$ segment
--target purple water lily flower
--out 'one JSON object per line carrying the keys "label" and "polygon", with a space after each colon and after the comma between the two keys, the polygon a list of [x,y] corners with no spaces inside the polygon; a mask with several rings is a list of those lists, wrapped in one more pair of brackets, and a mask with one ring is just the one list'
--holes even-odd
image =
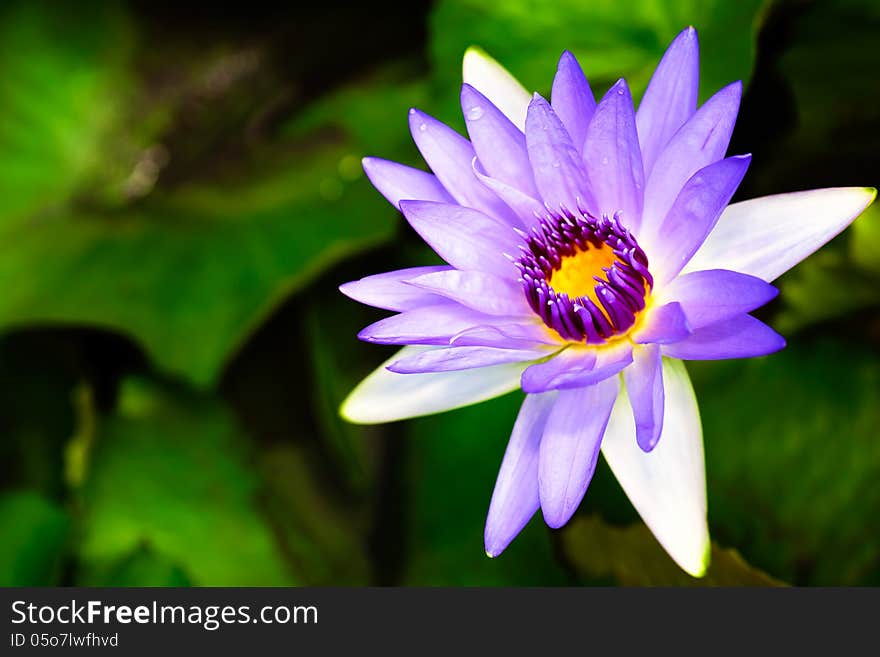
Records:
{"label": "purple water lily flower", "polygon": [[361,383],[342,404],[342,416],[356,423],[381,423],[443,411],[475,403],[521,388],[527,394],[515,423],[492,497],[485,530],[485,548],[490,557],[500,554],[540,508],[548,526],[559,528],[571,518],[587,490],[600,450],[635,508],[673,559],[694,577],[705,573],[709,557],[703,443],[697,403],[683,361],[764,356],[784,347],[784,339],[749,313],[778,294],[769,283],[838,234],[874,200],[876,189],[838,188],[783,194],[727,205],[748,169],[750,155],[725,156],[741,98],[741,82],[729,84],[698,108],[698,42],[692,27],[675,38],[659,64],[636,112],[625,80],[618,81],[598,102],[572,53],[561,55],[550,101],[529,93],[487,54],[471,48],[465,55],[461,102],[470,140],[415,108],[409,114],[412,136],[433,174],[374,157],[363,160],[369,179],[448,265],[412,268],[368,277],[340,287],[353,300],[399,313],[365,328],[358,337],[371,343],[407,345]]}

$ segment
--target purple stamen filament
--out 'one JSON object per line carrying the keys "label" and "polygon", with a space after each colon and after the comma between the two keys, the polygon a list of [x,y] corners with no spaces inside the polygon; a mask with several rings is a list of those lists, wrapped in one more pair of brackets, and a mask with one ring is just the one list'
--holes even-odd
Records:
{"label": "purple stamen filament", "polygon": [[[653,285],[653,279],[648,269],[647,257],[634,238],[620,223],[618,214],[597,218],[584,211],[574,213],[564,210],[560,212],[549,212],[527,233],[523,233],[525,244],[520,247],[521,255],[515,263],[521,274],[520,280],[527,300],[533,310],[546,324],[567,340],[597,344],[624,333],[635,324],[637,315],[645,306],[646,294]],[[551,284],[553,280],[563,281],[558,291]],[[590,289],[583,288],[586,280],[590,279]]]}

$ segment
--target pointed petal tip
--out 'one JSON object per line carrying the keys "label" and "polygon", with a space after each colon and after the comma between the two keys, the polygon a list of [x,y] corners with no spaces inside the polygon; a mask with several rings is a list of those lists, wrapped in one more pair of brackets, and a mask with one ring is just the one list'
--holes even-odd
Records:
{"label": "pointed petal tip", "polygon": [[693,25],[689,25],[680,32],[677,36],[675,40],[677,41],[679,40],[691,42],[696,42],[698,39],[698,33],[696,29]]}
{"label": "pointed petal tip", "polygon": [[351,295],[351,288],[355,286],[356,281],[350,281],[340,284],[337,288],[340,293],[350,298],[354,298]]}
{"label": "pointed petal tip", "polygon": [[483,96],[480,92],[475,89],[472,85],[464,81],[461,86],[461,90],[460,95],[463,102],[465,98],[482,98]]}
{"label": "pointed petal tip", "polygon": [[636,430],[637,434],[637,443],[639,447],[643,452],[648,453],[652,452],[659,442],[660,432],[659,430],[652,427],[645,429],[637,426]]}
{"label": "pointed petal tip", "polygon": [[428,120],[434,121],[435,119],[425,112],[415,107],[411,107],[408,112],[408,115],[410,127],[413,132],[416,128],[416,122]]}
{"label": "pointed petal tip", "polygon": [[377,423],[368,420],[359,416],[357,404],[353,399],[354,393],[354,389],[340,405],[338,409],[338,414],[340,418],[351,424],[364,425]]}
{"label": "pointed petal tip", "polygon": [[866,207],[872,203],[876,199],[878,190],[874,187],[864,187],[863,190],[869,197],[869,199],[866,204]]}
{"label": "pointed petal tip", "polygon": [[579,63],[575,55],[569,50],[564,50],[561,55],[558,62],[557,71],[565,66],[573,66],[580,67]]}
{"label": "pointed petal tip", "polygon": [[477,45],[472,44],[466,48],[464,55],[465,58],[469,57],[478,56],[488,56],[485,50],[481,47]]}
{"label": "pointed petal tip", "polygon": [[497,537],[491,536],[487,533],[484,538],[485,555],[491,559],[494,559],[501,555],[509,544],[509,541],[505,543],[497,540]]}
{"label": "pointed petal tip", "polygon": [[692,564],[679,564],[682,569],[691,576],[698,579],[705,576],[711,563],[711,542],[709,541],[707,535],[707,538],[702,557],[698,563]]}

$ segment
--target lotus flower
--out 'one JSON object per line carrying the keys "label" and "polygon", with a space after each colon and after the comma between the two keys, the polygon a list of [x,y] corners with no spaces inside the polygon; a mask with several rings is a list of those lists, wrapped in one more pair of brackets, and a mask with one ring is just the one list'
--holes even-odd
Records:
{"label": "lotus flower", "polygon": [[501,464],[485,527],[485,548],[490,557],[500,554],[540,508],[549,527],[559,528],[571,518],[585,494],[601,451],[636,510],[672,558],[693,577],[705,574],[710,552],[701,425],[694,392],[682,361],[764,356],[785,347],[784,338],[749,313],[777,296],[771,282],[840,232],[874,200],[874,188],[834,188],[777,195],[727,205],[750,166],[750,155],[725,157],[739,107],[742,84],[729,84],[698,107],[698,42],[694,28],[680,33],[663,56],[636,111],[625,79],[616,82],[598,103],[575,57],[566,51],[559,60],[550,102],[528,92],[492,58],[475,48],[465,53],[461,102],[470,140],[415,108],[409,114],[412,137],[434,174],[373,157],[362,162],[368,178],[448,265],[419,267],[374,275],[340,286],[354,300],[398,313],[365,328],[358,336],[367,342],[405,346],[367,378],[344,400],[341,415],[357,424],[389,422],[469,405],[521,388],[526,394]]}

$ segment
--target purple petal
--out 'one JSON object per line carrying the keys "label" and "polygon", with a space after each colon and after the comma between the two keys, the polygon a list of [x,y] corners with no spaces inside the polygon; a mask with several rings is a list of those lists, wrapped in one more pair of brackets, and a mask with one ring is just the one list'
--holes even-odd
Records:
{"label": "purple petal", "polygon": [[547,345],[561,346],[562,341],[558,334],[550,330],[538,318],[531,321],[520,318],[509,320],[504,320],[496,318],[491,325],[485,324],[464,330],[453,336],[451,343],[457,346],[487,346],[514,349],[537,349]]}
{"label": "purple petal", "polygon": [[403,282],[423,275],[452,270],[447,266],[428,266],[403,269],[365,277],[361,279],[342,284],[339,289],[342,293],[358,302],[378,308],[399,312],[437,303],[440,300],[438,296],[425,290],[416,288]]}
{"label": "purple petal", "polygon": [[433,174],[391,161],[373,157],[367,157],[362,160],[363,168],[368,178],[373,185],[394,207],[399,209],[399,200],[412,199],[446,202],[453,202],[453,198]]}
{"label": "purple petal", "polygon": [[706,269],[728,269],[753,275],[770,282],[815,251],[849,225],[876,197],[876,189],[851,187],[822,189],[757,198],[729,206],[703,245],[692,258],[685,271],[694,271]]}
{"label": "purple petal", "polygon": [[569,520],[582,500],[594,472],[603,435],[619,389],[619,381],[614,378],[583,388],[560,391],[546,424],[539,448],[538,481],[540,504],[546,523],[553,528],[561,527]]}
{"label": "purple petal", "polygon": [[476,326],[491,325],[496,318],[464,307],[452,301],[444,301],[439,304],[409,310],[369,325],[358,334],[358,338],[365,341],[380,344],[400,344],[449,345],[451,340],[457,333]]}
{"label": "purple petal", "polygon": [[748,315],[740,316],[701,328],[682,341],[663,346],[664,355],[685,360],[712,360],[761,356],[781,350],[785,345],[784,338],[760,321]]}
{"label": "purple petal", "polygon": [[462,67],[462,77],[464,82],[471,85],[482,93],[512,121],[520,130],[524,129],[526,114],[530,96],[523,86],[502,66],[484,51],[479,48],[472,46],[465,51]]}
{"label": "purple petal", "polygon": [[387,366],[391,372],[406,374],[466,370],[501,364],[533,361],[548,355],[554,347],[547,347],[542,350],[528,350],[506,349],[491,347],[452,347],[427,351],[396,361]]}
{"label": "purple petal", "polygon": [[723,158],[726,152],[734,126],[741,96],[742,83],[736,82],[720,90],[701,106],[697,111],[673,136],[659,155],[646,182],[644,212],[641,226],[645,228],[658,225],[665,217],[685,183],[699,170]]}
{"label": "purple petal", "polygon": [[625,80],[620,79],[606,94],[597,106],[587,132],[583,150],[583,156],[598,211],[613,216],[617,211],[621,211],[623,224],[633,230],[637,229],[642,213],[645,182],[631,95]]}
{"label": "purple petal", "polygon": [[566,389],[589,386],[613,376],[632,362],[632,347],[627,341],[618,346],[604,347],[600,349],[576,346],[572,346],[545,362],[530,366],[523,374],[521,384],[525,392],[541,392],[554,389]]}
{"label": "purple petal", "polygon": [[517,272],[505,254],[516,254],[521,240],[510,226],[499,220],[474,210],[460,206],[433,202],[401,201],[401,209],[410,224],[441,258],[458,269],[485,271],[513,278]]}
{"label": "purple petal", "polygon": [[551,101],[553,109],[562,122],[570,136],[573,144],[578,151],[582,148],[586,135],[588,125],[596,107],[596,103],[592,91],[586,78],[574,55],[570,51],[565,51],[559,61],[556,75],[552,86]]}
{"label": "purple petal", "polygon": [[521,315],[530,316],[532,312],[520,285],[513,280],[478,271],[462,271],[453,269],[434,273],[409,280],[408,284],[443,297],[453,300],[465,306],[487,314],[512,316]]}
{"label": "purple petal", "polygon": [[410,129],[414,140],[425,160],[444,187],[458,203],[485,213],[502,220],[510,221],[514,217],[508,207],[482,186],[473,174],[472,167],[475,152],[471,144],[454,130],[430,116],[416,109],[411,109],[409,115]]}
{"label": "purple petal", "polygon": [[485,174],[478,169],[479,162],[474,160],[474,174],[483,185],[494,193],[507,205],[512,209],[521,222],[523,226],[528,227],[539,223],[538,217],[546,214],[545,208],[539,201],[516,188]]}
{"label": "purple petal", "polygon": [[528,395],[522,405],[515,424],[498,474],[489,509],[484,535],[486,552],[491,557],[497,557],[520,532],[539,508],[538,475],[539,446],[547,420],[556,398],[556,393],[547,393],[540,395]]}
{"label": "purple petal", "polygon": [[530,195],[537,195],[525,141],[525,135],[511,121],[482,94],[468,84],[463,84],[461,94],[461,104],[471,142],[481,165],[489,175]]}
{"label": "purple petal", "polygon": [[647,237],[645,247],[652,255],[651,269],[656,283],[663,284],[675,277],[687,263],[709,235],[743,178],[751,160],[751,155],[729,157],[707,166],[695,173],[685,185],[666,217],[657,227],[655,236]]}
{"label": "purple petal", "polygon": [[679,34],[667,49],[655,71],[639,105],[636,118],[645,176],[649,176],[657,157],[675,133],[695,112],[697,103],[699,79],[699,46],[696,30],[690,26]]}
{"label": "purple petal", "polygon": [[654,307],[645,313],[645,317],[640,326],[632,333],[632,339],[638,344],[648,344],[652,343],[665,344],[680,341],[691,334],[691,330],[682,307],[678,302],[671,302],[658,307]]}
{"label": "purple petal", "polygon": [[572,211],[580,207],[594,207],[593,198],[589,191],[586,173],[579,152],[574,146],[570,137],[559,118],[549,104],[536,93],[529,106],[526,122],[526,142],[536,185],[545,203],[554,209],[565,207]]}
{"label": "purple petal", "polygon": [[648,452],[654,449],[661,434],[663,425],[664,403],[664,394],[661,351],[658,345],[653,344],[636,347],[633,352],[633,364],[624,370],[624,379],[635,422],[637,444],[643,451]]}
{"label": "purple petal", "polygon": [[690,326],[695,329],[722,321],[751,311],[767,303],[779,294],[776,288],[757,277],[726,270],[717,269],[700,271],[681,275],[664,287],[658,298],[658,302],[676,301],[680,303]]}

